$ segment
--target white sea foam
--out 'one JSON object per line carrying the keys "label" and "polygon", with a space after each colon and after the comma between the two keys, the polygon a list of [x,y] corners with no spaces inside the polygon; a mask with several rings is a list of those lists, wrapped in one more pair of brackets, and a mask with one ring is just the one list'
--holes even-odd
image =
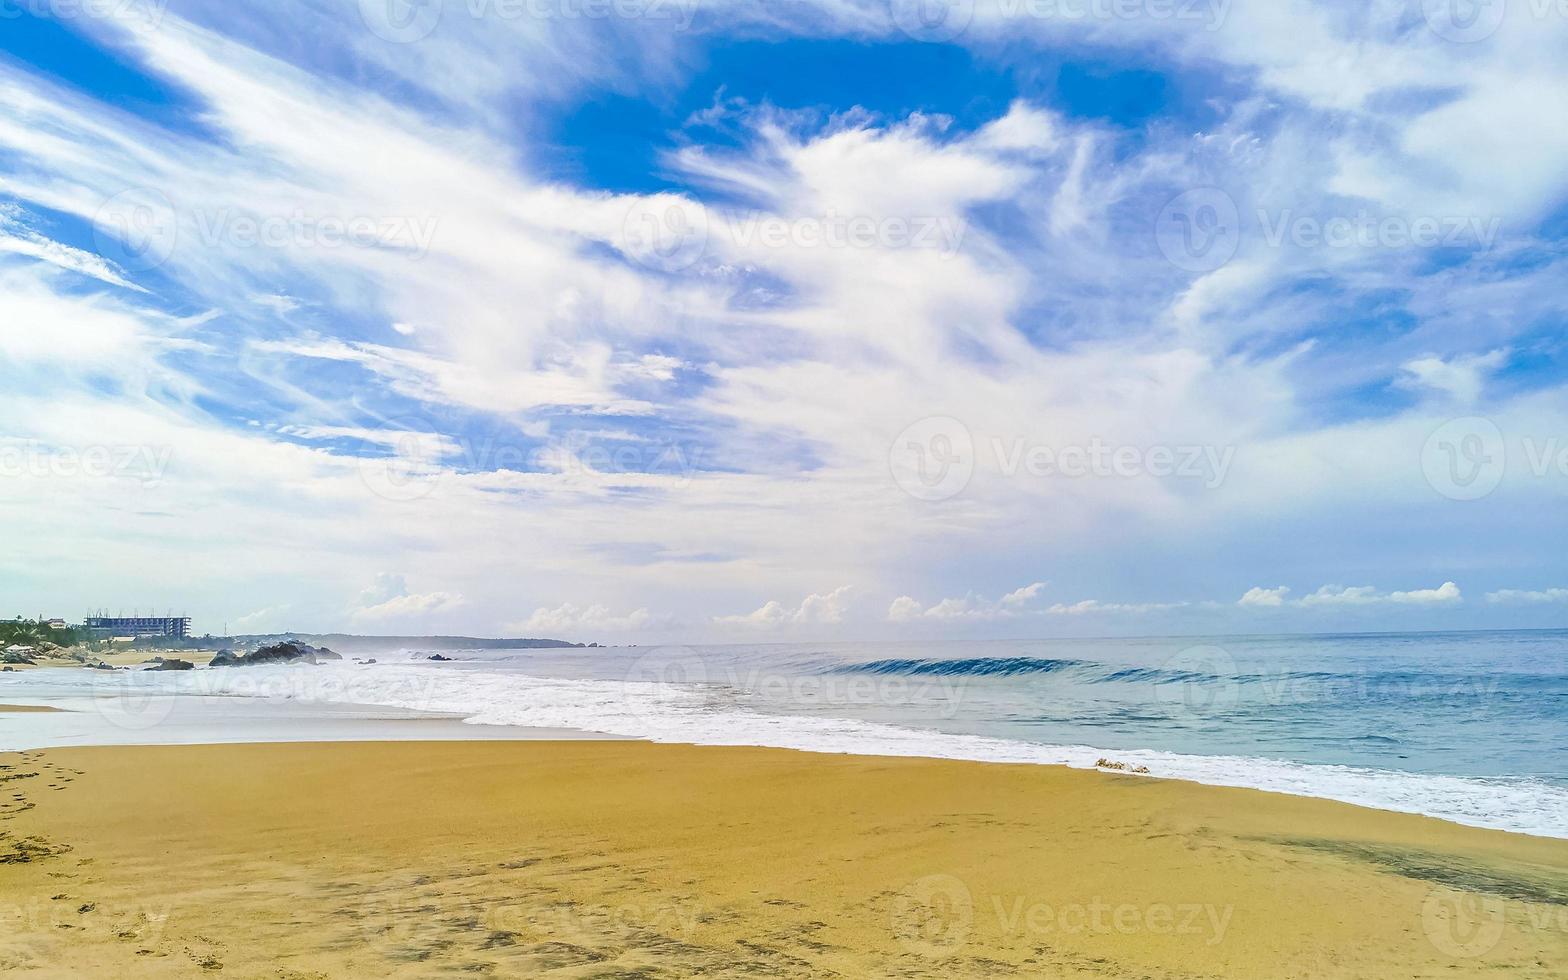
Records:
{"label": "white sea foam", "polygon": [[1106,750],[1084,745],[1045,745],[991,737],[943,733],[847,719],[758,713],[700,687],[641,682],[582,681],[535,677],[505,670],[386,664],[369,667],[346,665],[203,670],[183,673],[121,673],[93,676],[81,671],[62,672],[50,682],[57,695],[91,696],[98,711],[120,710],[150,730],[156,726],[158,700],[188,694],[296,699],[305,702],[372,705],[460,715],[468,724],[578,729],[656,741],[706,745],[752,745],[831,753],[920,757],[1092,768],[1102,756],[1149,768],[1151,776],[1330,799],[1381,809],[1428,815],[1467,825],[1568,839],[1568,791],[1541,781],[1523,778],[1487,779],[1421,774],[1233,756],[1201,756],[1142,750]]}

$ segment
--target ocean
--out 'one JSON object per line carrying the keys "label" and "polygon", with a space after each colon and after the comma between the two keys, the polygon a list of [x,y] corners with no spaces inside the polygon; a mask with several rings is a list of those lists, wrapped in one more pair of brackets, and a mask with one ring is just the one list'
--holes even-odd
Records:
{"label": "ocean", "polygon": [[[40,698],[112,715],[140,741],[157,742],[162,723],[184,697],[258,698],[297,705],[358,705],[441,714],[473,725],[584,730],[665,741],[1093,767],[1102,758],[1148,769],[1151,776],[1308,795],[1507,830],[1568,839],[1568,630],[996,641],[616,647],[444,653],[458,659],[431,663],[420,650],[389,651],[374,664],[200,670],[178,674],[49,670],[0,675],[0,702]],[[222,713],[208,721],[222,739]]]}

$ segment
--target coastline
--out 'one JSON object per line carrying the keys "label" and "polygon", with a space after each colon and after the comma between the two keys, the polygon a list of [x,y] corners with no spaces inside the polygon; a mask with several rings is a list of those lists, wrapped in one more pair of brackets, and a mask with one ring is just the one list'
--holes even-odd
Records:
{"label": "coastline", "polygon": [[4,755],[0,896],[12,919],[0,949],[7,975],[240,976],[428,976],[453,970],[510,975],[712,975],[1280,977],[1284,975],[1561,978],[1568,959],[1568,844],[1313,799],[1053,767],[610,741],[404,741],[88,748]]}
{"label": "coastline", "polygon": [[1157,778],[1290,794],[1394,812],[1422,814],[1458,824],[1568,840],[1568,787],[1524,777],[1492,779],[1225,754],[1196,755],[1155,748],[1110,748],[1092,743],[1043,743],[870,722],[863,719],[755,712],[729,703],[715,703],[699,691],[670,686],[539,676],[494,664],[470,661],[456,664],[393,663],[295,667],[201,668],[186,672],[46,670],[0,680],[0,701],[35,701],[68,709],[69,714],[0,715],[0,750],[75,746],[410,739],[629,738],[669,744],[751,746],[876,757],[933,759],[1094,769],[1102,755]]}

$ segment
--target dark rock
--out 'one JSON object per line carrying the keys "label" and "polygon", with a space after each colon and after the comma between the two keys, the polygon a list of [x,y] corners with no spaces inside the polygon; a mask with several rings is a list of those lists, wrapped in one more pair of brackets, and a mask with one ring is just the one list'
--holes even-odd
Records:
{"label": "dark rock", "polygon": [[454,659],[439,654],[435,654],[428,657],[427,659],[431,661],[449,662]]}
{"label": "dark rock", "polygon": [[172,659],[156,658],[155,665],[144,669],[154,671],[182,671],[194,669],[195,664],[189,661],[178,659]]}
{"label": "dark rock", "polygon": [[242,658],[242,665],[249,666],[276,664],[289,664],[301,662],[315,663],[314,648],[305,644],[286,641],[268,646],[261,647]]}
{"label": "dark rock", "polygon": [[340,655],[326,648],[318,648],[302,643],[287,641],[262,647],[247,655],[236,655],[227,650],[221,651],[210,661],[210,666],[258,666],[303,663],[315,664],[343,659]]}

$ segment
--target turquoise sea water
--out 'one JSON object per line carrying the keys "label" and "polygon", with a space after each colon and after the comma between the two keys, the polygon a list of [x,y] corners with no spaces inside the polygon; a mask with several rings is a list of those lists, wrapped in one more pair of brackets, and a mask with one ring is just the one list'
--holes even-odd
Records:
{"label": "turquoise sea water", "polygon": [[[1568,838],[1568,630],[1296,636],[1157,637],[1126,639],[629,647],[457,652],[439,663],[419,649],[387,650],[373,664],[201,669],[185,672],[45,670],[0,675],[0,702],[43,699],[71,709],[70,715],[13,715],[0,729],[18,747],[75,742],[244,740],[230,714],[287,705],[307,732],[343,717],[314,718],[311,707],[354,706],[443,715],[494,735],[501,729],[566,729],[661,741],[1092,767],[1103,757],[1148,769],[1150,776],[1271,790],[1435,816],[1477,826]],[[349,725],[331,737],[356,737]]]}
{"label": "turquoise sea water", "polygon": [[1261,756],[1311,764],[1350,765],[1459,776],[1529,776],[1568,785],[1568,635],[1568,630],[959,642],[625,648],[509,654],[508,662],[546,676],[614,681],[629,677],[710,687],[757,711],[840,716],[904,726],[1033,742],[1213,755]]}

